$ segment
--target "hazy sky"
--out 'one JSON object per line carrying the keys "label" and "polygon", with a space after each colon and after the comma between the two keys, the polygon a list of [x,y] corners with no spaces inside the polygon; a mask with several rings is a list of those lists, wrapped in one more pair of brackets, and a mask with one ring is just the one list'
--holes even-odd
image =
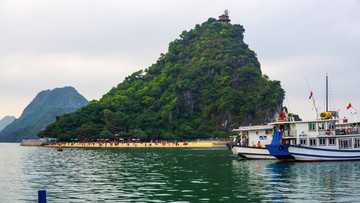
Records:
{"label": "hazy sky", "polygon": [[312,108],[312,103],[308,98],[310,94],[305,77],[313,91],[317,103],[323,110],[325,89],[325,74],[329,74],[332,108],[339,109],[342,116],[350,114],[345,107],[351,102],[353,106],[360,108],[360,79],[359,75],[360,61],[360,1],[352,0],[236,0],[230,1],[194,0],[40,0],[0,0],[0,119],[8,114],[19,117],[24,109],[40,91],[57,87],[72,86],[89,100],[99,99],[113,87],[122,82],[125,77],[138,70],[147,68],[157,60],[161,53],[166,53],[169,43],[180,36],[182,31],[191,29],[212,17],[217,18],[226,9],[230,10],[231,23],[244,25],[245,31],[245,41],[252,50],[256,52],[263,72],[274,80],[279,80],[286,92],[285,105],[305,119],[312,119],[316,116]]}

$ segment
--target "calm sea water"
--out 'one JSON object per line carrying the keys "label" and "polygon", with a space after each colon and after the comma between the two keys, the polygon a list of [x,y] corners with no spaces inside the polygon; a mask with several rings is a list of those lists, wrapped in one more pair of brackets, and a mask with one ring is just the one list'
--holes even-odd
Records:
{"label": "calm sea water", "polygon": [[55,148],[33,147],[21,147],[17,144],[0,143],[0,202],[37,202],[37,191],[41,189],[47,189],[47,202],[195,202],[227,202],[294,201],[335,202],[346,201],[355,202],[360,200],[360,162],[293,163],[282,163],[275,161],[243,161],[232,155],[230,150],[223,148],[192,149],[180,148],[161,149],[157,148],[109,149],[64,148],[64,152],[57,152]]}

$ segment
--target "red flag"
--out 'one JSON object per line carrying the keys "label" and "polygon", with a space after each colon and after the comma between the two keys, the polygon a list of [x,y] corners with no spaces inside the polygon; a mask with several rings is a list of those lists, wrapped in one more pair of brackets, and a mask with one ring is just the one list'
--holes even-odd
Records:
{"label": "red flag", "polygon": [[312,90],[311,93],[309,97],[310,100],[313,94]]}
{"label": "red flag", "polygon": [[351,103],[349,103],[349,105],[347,106],[347,110],[348,109],[352,107]]}
{"label": "red flag", "polygon": [[285,113],[285,108],[283,108],[282,115],[281,116],[281,120],[283,120]]}

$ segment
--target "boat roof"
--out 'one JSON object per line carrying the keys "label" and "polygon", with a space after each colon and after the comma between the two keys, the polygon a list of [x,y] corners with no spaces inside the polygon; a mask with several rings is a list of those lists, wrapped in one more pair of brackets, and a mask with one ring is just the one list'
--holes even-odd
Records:
{"label": "boat roof", "polygon": [[243,131],[251,131],[262,130],[273,129],[274,126],[272,125],[257,125],[253,126],[242,126],[237,129],[233,129],[232,131],[240,132]]}
{"label": "boat roof", "polygon": [[322,119],[320,120],[321,119],[317,120],[299,121],[279,121],[271,123],[268,124],[270,125],[274,125],[289,124],[307,123],[313,123],[318,122],[316,123],[322,122],[326,122],[331,121],[336,122],[340,121],[337,119]]}
{"label": "boat roof", "polygon": [[340,126],[353,125],[360,124],[360,121],[355,121],[357,122],[351,122],[341,123],[337,123],[336,126]]}

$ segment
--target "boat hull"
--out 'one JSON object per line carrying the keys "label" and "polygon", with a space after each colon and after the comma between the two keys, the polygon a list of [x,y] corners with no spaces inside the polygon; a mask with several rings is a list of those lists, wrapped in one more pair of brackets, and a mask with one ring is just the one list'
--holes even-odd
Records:
{"label": "boat hull", "polygon": [[270,154],[280,160],[285,161],[293,161],[296,159],[289,153],[288,148],[289,147],[282,145],[284,144],[271,144],[266,146]]}
{"label": "boat hull", "polygon": [[243,158],[244,159],[252,160],[267,159],[276,159],[274,156],[270,155],[269,151],[265,148],[252,147],[240,146],[233,146],[232,150],[234,154],[235,154]]}
{"label": "boat hull", "polygon": [[313,161],[317,162],[326,161],[360,161],[360,150],[346,150],[328,149],[318,148],[306,147],[290,145],[289,149],[288,150],[290,154],[290,155],[294,157],[296,161]]}

